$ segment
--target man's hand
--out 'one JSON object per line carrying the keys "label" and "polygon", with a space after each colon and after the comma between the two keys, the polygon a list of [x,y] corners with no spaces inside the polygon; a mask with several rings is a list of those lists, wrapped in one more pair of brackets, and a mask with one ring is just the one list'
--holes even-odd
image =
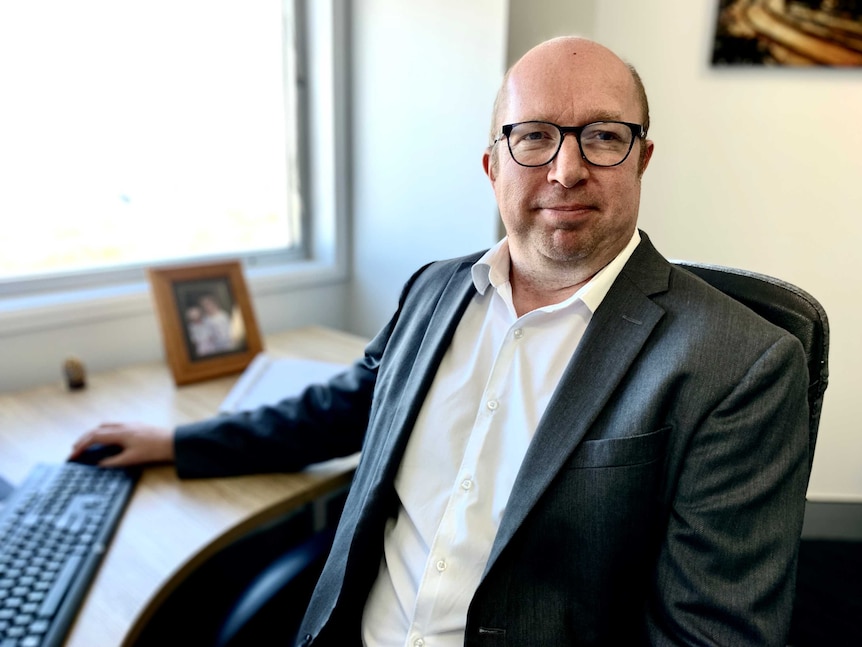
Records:
{"label": "man's hand", "polygon": [[68,460],[74,460],[88,447],[95,444],[120,446],[122,451],[110,457],[104,459],[98,464],[103,467],[123,467],[147,463],[174,462],[173,430],[139,423],[104,423],[81,436],[74,444]]}

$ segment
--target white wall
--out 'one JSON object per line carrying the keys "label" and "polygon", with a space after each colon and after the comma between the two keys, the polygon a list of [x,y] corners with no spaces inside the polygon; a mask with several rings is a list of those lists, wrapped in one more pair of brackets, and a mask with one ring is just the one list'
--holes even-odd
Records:
{"label": "white wall", "polygon": [[862,263],[859,245],[862,240],[862,127],[862,85],[859,70],[750,68],[744,69],[711,68],[708,64],[716,2],[692,2],[688,0],[604,0],[597,4],[594,37],[637,65],[649,93],[656,150],[644,179],[641,224],[664,255],[744,267],[787,279],[813,294],[824,305],[831,323],[830,383],[826,395],[809,495],[814,499],[862,498],[862,441],[853,372],[862,362],[862,304],[858,298]]}
{"label": "white wall", "polygon": [[506,3],[501,0],[356,0],[353,4],[352,36],[353,224],[354,256],[350,324],[354,331],[373,336],[394,311],[401,286],[418,267],[428,261],[465,254],[492,245],[496,239],[497,214],[492,192],[482,170],[481,159],[487,140],[493,100],[505,67]]}

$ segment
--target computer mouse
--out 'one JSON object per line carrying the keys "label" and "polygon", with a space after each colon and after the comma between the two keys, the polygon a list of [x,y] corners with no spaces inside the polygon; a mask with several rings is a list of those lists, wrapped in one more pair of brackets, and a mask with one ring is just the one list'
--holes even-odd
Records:
{"label": "computer mouse", "polygon": [[122,445],[110,444],[103,444],[97,443],[91,445],[86,448],[78,455],[68,462],[72,462],[87,465],[97,465],[103,459],[120,453],[123,449]]}

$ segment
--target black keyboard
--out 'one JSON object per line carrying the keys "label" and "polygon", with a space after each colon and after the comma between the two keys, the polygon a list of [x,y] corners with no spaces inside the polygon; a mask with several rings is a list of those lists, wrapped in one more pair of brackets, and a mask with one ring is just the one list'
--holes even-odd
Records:
{"label": "black keyboard", "polygon": [[0,647],[52,647],[61,645],[82,602],[133,489],[137,475],[134,471],[101,468],[73,463],[37,464],[25,480],[0,508]]}

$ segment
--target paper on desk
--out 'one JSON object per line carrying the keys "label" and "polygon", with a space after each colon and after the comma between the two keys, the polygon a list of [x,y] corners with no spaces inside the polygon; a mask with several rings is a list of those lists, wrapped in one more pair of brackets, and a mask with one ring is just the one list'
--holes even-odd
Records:
{"label": "paper on desk", "polygon": [[322,382],[343,371],[348,365],[344,364],[276,356],[259,352],[242,374],[220,406],[219,413],[228,413],[252,409],[265,404],[274,404],[283,399],[301,393],[304,388],[310,384]]}

